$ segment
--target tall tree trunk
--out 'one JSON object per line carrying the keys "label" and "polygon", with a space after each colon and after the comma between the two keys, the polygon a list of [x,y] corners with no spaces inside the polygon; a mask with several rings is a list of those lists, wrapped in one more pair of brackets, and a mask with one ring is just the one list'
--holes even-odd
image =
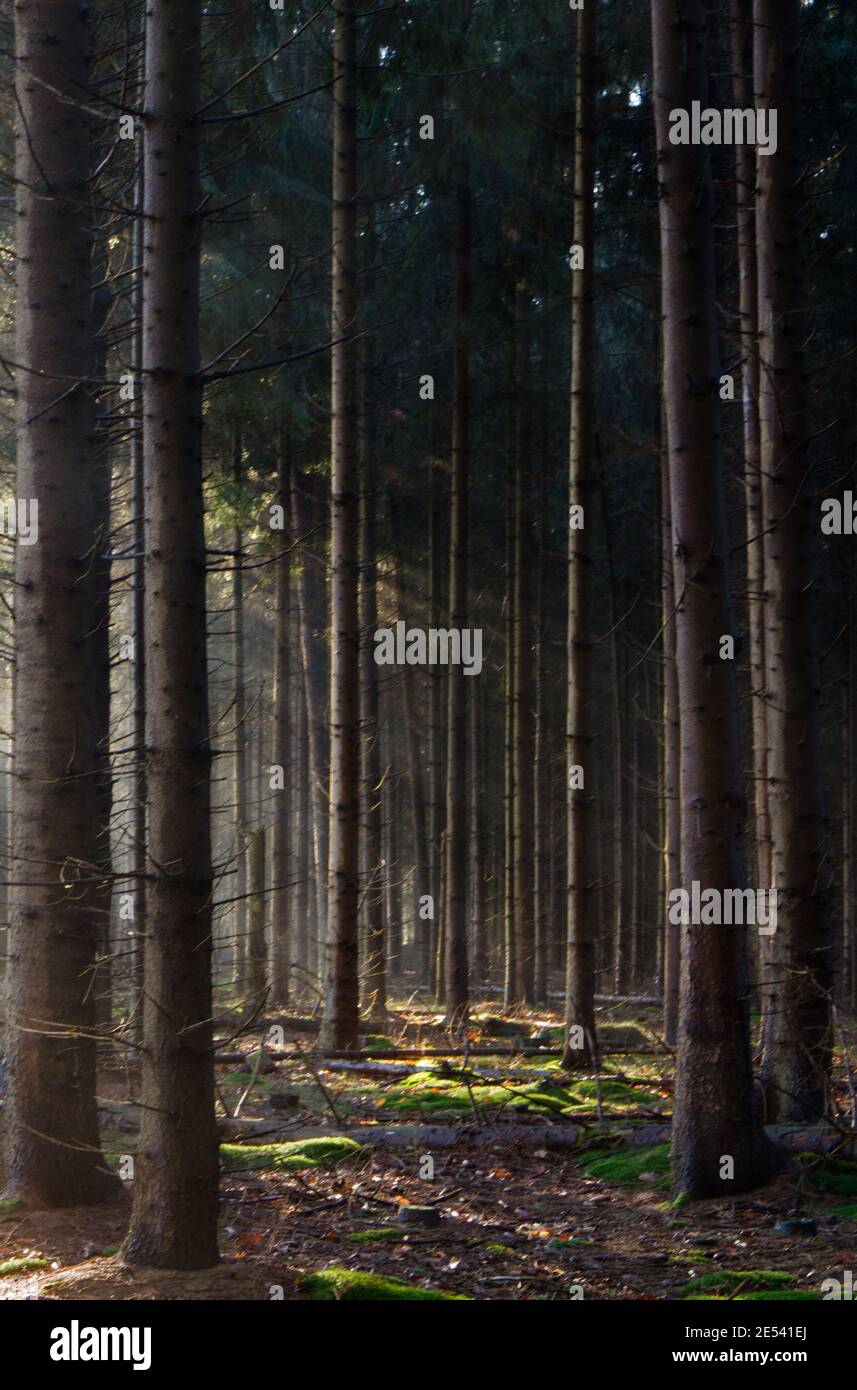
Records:
{"label": "tall tree trunk", "polygon": [[777,895],[777,930],[772,938],[764,1067],[769,1119],[802,1122],[823,1115],[831,1055],[829,995],[832,973],[823,823],[818,722],[819,682],[810,599],[812,538],[816,526],[811,488],[807,486],[806,402],[803,357],[801,221],[803,172],[800,149],[800,0],[754,0],[754,81],[756,109],[778,112],[778,152],[757,160],[756,230],[758,291],[760,448],[765,570],[765,639],[769,805],[772,845],[772,882]]}
{"label": "tall tree trunk", "polygon": [[316,903],[311,915],[311,958],[323,969],[322,953],[326,918],[326,892],[328,856],[328,795],[330,752],[328,721],[328,651],[326,637],[326,591],[322,546],[311,537],[312,523],[320,509],[308,506],[300,488],[304,480],[299,467],[292,468],[292,513],[295,536],[302,546],[301,563],[297,578],[297,602],[304,706],[308,728],[307,751],[310,787],[310,821],[313,879],[311,895]]}
{"label": "tall tree trunk", "polygon": [[359,765],[358,484],[356,343],[353,339],[357,306],[356,279],[356,182],[357,174],[356,47],[355,0],[334,0],[333,105],[332,350],[331,377],[332,436],[331,517],[330,847],[325,1002],[319,1041],[327,1048],[346,1049],[358,1046],[359,1008],[358,953],[359,848]]}
{"label": "tall tree trunk", "polygon": [[[375,414],[370,397],[375,367],[371,353],[365,348],[362,366],[362,420],[360,432],[362,463],[362,480],[360,500],[360,576],[359,617],[362,642],[360,661],[360,809],[363,878],[362,895],[366,948],[364,979],[365,1010],[374,1021],[385,1021],[387,991],[384,898],[384,876],[392,872],[388,863],[385,867],[382,840],[382,774],[380,750],[381,731],[378,666],[374,659],[374,636],[377,626],[377,551],[378,547]],[[371,263],[374,237],[370,226],[368,234],[367,256]],[[402,674],[403,683],[407,681],[407,667]]]}
{"label": "tall tree trunk", "polygon": [[[99,1028],[109,1028],[112,1020],[113,1002],[112,936],[113,866],[111,831],[113,804],[113,780],[110,752],[111,732],[111,528],[112,461],[109,428],[101,410],[96,425],[93,483],[94,496],[93,513],[94,532],[92,561],[95,571],[94,613],[96,684],[95,719],[97,833],[98,837],[98,867],[101,878],[97,891],[99,939],[94,987],[96,998],[96,1021]],[[100,379],[106,376],[107,356],[106,321],[112,299],[106,285],[98,283],[93,294],[95,345],[95,375]],[[98,253],[93,276],[100,283],[106,273],[103,255]]]}
{"label": "tall tree trunk", "polygon": [[[532,555],[530,441],[530,329],[529,296],[520,288],[515,291],[516,420],[514,505],[513,678],[513,847],[514,942],[513,1003],[532,1003],[534,974],[533,865],[533,662],[530,570]],[[520,306],[525,299],[528,305],[522,315]]]}
{"label": "tall tree trunk", "polygon": [[[549,454],[548,391],[545,383],[542,405],[542,444],[539,480],[536,618],[534,758],[533,820],[534,858],[534,1000],[546,1004],[548,988],[550,908],[549,904],[551,819],[548,812],[549,762],[548,712],[548,676],[547,557],[548,539],[547,472]],[[547,336],[545,331],[541,365],[543,380],[547,381]]]}
{"label": "tall tree trunk", "polygon": [[[736,169],[737,241],[742,369],[743,472],[747,573],[747,597],[753,750],[754,840],[759,888],[770,886],[770,830],[768,808],[764,578],[764,552],[760,458],[758,315],[755,225],[756,160],[753,145],[740,143],[735,146]],[[753,107],[753,47],[752,0],[731,0],[732,92],[735,106],[741,110]]]}
{"label": "tall tree trunk", "polygon": [[[131,439],[131,513],[133,559],[132,600],[132,621],[134,650],[132,705],[133,753],[132,827],[134,887],[133,909],[132,1002],[134,1038],[142,1042],[144,965],[146,920],[146,877],[147,869],[145,688],[146,674],[144,527],[145,514],[142,407],[139,397],[142,379],[143,343],[143,278],[139,268],[142,264],[144,235],[144,191],[143,166],[140,160],[135,189],[135,218],[133,231],[134,263],[138,268],[133,287],[133,371],[135,386],[134,424]],[[141,58],[141,78],[145,76]]]}
{"label": "tall tree trunk", "polygon": [[[467,721],[465,669],[461,664],[448,667],[446,816],[447,878],[445,897],[445,1008],[450,1029],[458,1029],[465,1024],[468,1010],[467,923],[467,868],[468,846],[467,803]],[[456,306],[453,373],[449,605],[450,627],[461,632],[467,624],[469,391],[470,354],[469,323],[471,280],[471,194],[465,169],[458,169],[456,187]]]}
{"label": "tall tree trunk", "polygon": [[[243,529],[239,520],[233,531],[232,606],[233,727],[233,805],[235,830],[234,849],[235,875],[233,923],[233,958],[236,993],[241,997],[246,987],[247,953],[247,853],[248,839],[247,808],[247,723],[243,558]],[[240,518],[242,507],[242,462],[243,446],[240,424],[233,425],[232,465],[235,515]]]}
{"label": "tall tree trunk", "polygon": [[[443,672],[437,664],[428,670],[429,734],[429,887],[426,891],[431,894],[433,916],[418,922],[420,951],[419,956],[423,984],[428,989],[433,988],[438,939],[441,935],[441,848],[445,815],[443,788],[444,766]],[[441,471],[436,458],[439,441],[435,437],[430,481],[429,590],[429,624],[436,629],[441,627],[443,554],[442,533]],[[436,407],[432,422],[438,418]]]}
{"label": "tall tree trunk", "polygon": [[283,519],[280,546],[284,552],[277,561],[275,595],[273,729],[273,765],[283,767],[283,787],[275,793],[272,839],[271,980],[271,1003],[283,1008],[289,1004],[291,955],[293,947],[292,912],[295,903],[290,883],[293,873],[290,833],[296,809],[293,789],[296,784],[295,752],[292,739],[290,701],[292,695],[290,627],[291,609],[291,558],[290,493],[291,443],[287,429],[284,425],[280,430],[277,485],[277,500]]}
{"label": "tall tree trunk", "polygon": [[478,681],[471,681],[468,692],[469,865],[468,872],[470,902],[469,909],[470,937],[469,954],[470,978],[477,990],[486,979],[486,935],[484,917],[484,893],[485,871],[481,788],[483,775],[481,691]]}
{"label": "tall tree trunk", "polygon": [[[419,741],[414,701],[415,673],[407,665],[401,672],[402,715],[406,739],[409,795],[413,830],[415,877],[413,887],[416,958],[418,977],[422,982],[423,957],[426,941],[430,934],[425,930],[432,925],[419,914],[425,909],[424,899],[431,893],[429,842],[423,779],[421,774]],[[397,567],[395,574],[398,612],[403,618],[406,612],[406,599],[401,567]],[[391,500],[391,528],[395,533],[395,523]],[[390,867],[388,862],[387,871],[389,876]]]}
{"label": "tall tree trunk", "polygon": [[131,1226],[123,1252],[128,1263],[173,1268],[203,1268],[217,1261],[218,1158],[214,1118],[211,971],[210,751],[206,661],[206,563],[202,489],[201,390],[199,371],[200,141],[200,0],[150,0],[146,42],[145,205],[143,337],[143,387],[145,502],[146,727],[149,855],[141,1121]]}
{"label": "tall tree trunk", "polygon": [[7,1191],[52,1207],[99,1201],[114,1189],[100,1152],[96,1109],[95,998],[92,979],[98,936],[95,712],[96,696],[92,487],[96,403],[88,381],[96,369],[92,308],[92,220],[88,200],[90,130],[88,116],[77,100],[89,84],[87,6],[69,0],[24,0],[15,7],[16,80],[17,276],[17,496],[40,506],[37,544],[17,544],[15,554],[14,777],[8,1049],[10,1078],[4,1125]]}
{"label": "tall tree trunk", "polygon": [[568,589],[566,746],[567,820],[567,932],[564,1066],[591,1066],[597,1060],[594,1011],[595,977],[595,876],[593,860],[594,770],[590,760],[592,745],[590,595],[591,583],[592,473],[593,271],[594,245],[593,226],[594,172],[593,131],[595,96],[595,7],[591,4],[578,12],[577,29],[573,248],[582,248],[583,266],[572,270],[571,373],[569,468]]}
{"label": "tall tree trunk", "polygon": [[[706,99],[705,16],[703,0],[653,0],[654,98],[659,177],[665,408],[675,562],[676,640],[680,726],[682,876],[688,892],[693,881],[722,892],[742,886],[742,801],[739,785],[735,676],[731,662],[719,660],[720,635],[732,632],[723,474],[721,469],[712,177],[706,151],[699,145],[676,146],[670,142],[670,112]],[[680,1017],[672,1147],[675,1190],[694,1198],[746,1190],[761,1180],[765,1170],[764,1135],[754,1104],[746,1000],[743,996],[745,939],[743,928],[689,924],[682,931]]]}
{"label": "tall tree trunk", "polygon": [[675,627],[675,593],[673,579],[673,540],[668,453],[665,428],[663,428],[661,450],[661,641],[663,669],[662,692],[662,728],[663,868],[662,872],[664,927],[663,965],[664,1041],[671,1047],[675,1046],[678,1034],[680,963],[680,928],[668,912],[672,892],[681,887],[680,829],[680,742]]}
{"label": "tall tree trunk", "polygon": [[[507,471],[505,506],[506,547],[505,606],[505,662],[503,678],[503,880],[501,933],[503,945],[503,1001],[505,1010],[512,1009],[515,1000],[516,966],[514,844],[515,775],[514,742],[515,601],[514,594],[516,545],[515,540],[515,457],[510,449]],[[514,389],[514,352],[510,388]],[[514,441],[514,422],[509,433]]]}
{"label": "tall tree trunk", "polygon": [[266,877],[266,856],[265,831],[262,826],[247,832],[248,841],[246,850],[248,898],[246,975],[248,996],[253,1010],[262,1007],[266,992],[266,969],[267,965],[265,931]]}

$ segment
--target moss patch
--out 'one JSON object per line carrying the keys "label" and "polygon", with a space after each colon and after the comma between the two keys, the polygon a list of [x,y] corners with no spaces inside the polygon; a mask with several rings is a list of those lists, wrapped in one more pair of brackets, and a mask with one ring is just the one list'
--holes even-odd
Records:
{"label": "moss patch", "polygon": [[48,1267],[48,1261],[42,1258],[28,1257],[19,1257],[0,1262],[0,1276],[12,1275],[29,1271],[43,1269]]}
{"label": "moss patch", "polygon": [[800,1154],[799,1160],[805,1168],[813,1185],[823,1191],[837,1196],[857,1198],[857,1162],[847,1159],[827,1158],[820,1161],[816,1155]]}
{"label": "moss patch", "polygon": [[720,1270],[695,1277],[681,1291],[683,1297],[691,1297],[698,1294],[709,1294],[730,1293],[741,1287],[742,1294],[780,1291],[795,1283],[797,1278],[795,1274],[787,1272],[767,1270],[733,1271]]}
{"label": "moss patch", "polygon": [[439,1291],[423,1289],[399,1280],[342,1268],[330,1267],[313,1274],[303,1281],[301,1287],[315,1299],[322,1301],[467,1301],[465,1295],[455,1295]]}
{"label": "moss patch", "polygon": [[314,1138],[283,1143],[253,1146],[233,1144],[220,1145],[221,1166],[225,1169],[266,1169],[289,1170],[324,1167],[355,1157],[363,1152],[363,1146],[348,1137],[333,1137],[327,1138]]}
{"label": "moss patch", "polygon": [[391,1240],[401,1240],[406,1233],[402,1228],[388,1227],[378,1227],[349,1233],[344,1236],[345,1241],[354,1245],[360,1245]]}
{"label": "moss patch", "polygon": [[663,1144],[647,1148],[610,1151],[592,1150],[582,1155],[579,1160],[589,1177],[622,1185],[634,1185],[638,1183],[642,1174],[651,1173],[657,1175],[657,1182],[651,1185],[662,1190],[669,1187],[670,1162],[669,1145]]}
{"label": "moss patch", "polygon": [[466,1085],[456,1079],[425,1071],[419,1071],[396,1086],[389,1088],[379,1100],[379,1107],[407,1114],[424,1113],[443,1115],[472,1114],[474,1101],[479,1109],[490,1109],[532,1107],[561,1114],[577,1102],[577,1098],[572,1090],[558,1087],[544,1092],[535,1084],[522,1084],[509,1086],[472,1084],[472,1095]]}
{"label": "moss patch", "polygon": [[11,1197],[0,1199],[0,1219],[7,1217],[12,1217],[17,1210],[23,1205],[21,1197]]}

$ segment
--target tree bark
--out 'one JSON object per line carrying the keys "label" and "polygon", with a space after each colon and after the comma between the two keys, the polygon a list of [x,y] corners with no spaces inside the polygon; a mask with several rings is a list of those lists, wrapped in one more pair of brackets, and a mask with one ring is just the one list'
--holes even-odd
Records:
{"label": "tree bark", "polygon": [[273,715],[273,764],[283,768],[284,787],[276,792],[272,834],[271,1003],[282,1008],[289,1004],[292,942],[292,910],[295,904],[290,885],[293,869],[290,841],[290,830],[296,809],[293,791],[295,784],[295,751],[292,740],[290,698],[292,693],[290,629],[291,603],[290,499],[291,441],[284,425],[280,432],[278,461],[277,502],[282,512],[285,527],[277,535],[279,548],[286,551],[277,562],[275,586],[274,677]]}
{"label": "tree bark", "polygon": [[210,745],[206,661],[206,564],[202,488],[201,387],[199,372],[200,144],[200,0],[150,0],[146,41],[145,206],[143,336],[143,384],[145,503],[146,728],[149,855],[141,1121],[131,1226],[123,1251],[127,1263],[170,1268],[203,1268],[217,1262],[218,1157],[214,1119],[211,971]]}
{"label": "tree bark", "polygon": [[[360,579],[359,614],[362,645],[360,660],[360,816],[363,880],[362,891],[366,949],[364,990],[365,1012],[379,1023],[386,1018],[387,987],[384,898],[384,878],[390,874],[391,866],[383,863],[381,732],[378,666],[374,659],[374,636],[377,626],[377,549],[378,545],[375,414],[370,398],[375,368],[371,353],[364,349],[362,368],[362,420],[360,434],[362,461],[362,480],[360,502]],[[371,262],[373,234],[369,228],[367,254]],[[407,681],[407,668],[400,674],[403,682]]]}
{"label": "tree bark", "polygon": [[[678,146],[669,142],[670,112],[707,99],[703,0],[653,0],[654,98],[659,182],[665,411],[669,460],[676,594],[676,645],[680,723],[682,877],[688,891],[693,880],[721,892],[742,886],[742,798],[740,793],[734,667],[719,657],[720,635],[732,632],[723,475],[721,470],[712,177],[705,149],[697,145]],[[754,1106],[746,1000],[743,994],[744,928],[690,924],[682,928],[681,999],[672,1147],[674,1188],[694,1198],[746,1190],[762,1180],[766,1169],[764,1135]]]}
{"label": "tree bark", "polygon": [[778,152],[757,160],[756,222],[760,375],[759,398],[765,574],[765,639],[769,805],[772,846],[772,883],[777,895],[777,931],[772,937],[767,1007],[770,1011],[763,1065],[769,1120],[802,1122],[819,1118],[824,1110],[831,1057],[830,1000],[832,965],[821,785],[818,719],[819,683],[811,606],[811,539],[817,526],[811,489],[807,484],[806,398],[803,359],[801,219],[803,171],[800,150],[800,0],[754,0],[754,84],[756,109],[778,111]]}
{"label": "tree bark", "polygon": [[356,46],[355,0],[334,0],[335,27],[333,69],[333,169],[331,406],[332,410],[331,553],[330,806],[326,983],[321,1036],[325,1048],[347,1048],[357,1044],[359,1021],[358,938],[359,860],[359,762],[358,485],[356,342],[349,336],[354,333],[357,308],[356,277],[356,179],[357,175]]}
{"label": "tree bark", "polygon": [[663,969],[664,1041],[671,1047],[675,1045],[678,1034],[680,964],[680,927],[670,919],[669,908],[671,892],[681,887],[680,827],[681,821],[680,788],[680,741],[675,626],[675,592],[673,578],[673,540],[668,451],[664,427],[661,445],[661,607],[663,680],[662,685],[662,728],[663,868],[662,872],[664,925]]}
{"label": "tree bark", "polygon": [[583,268],[572,269],[571,372],[569,461],[568,612],[566,659],[567,935],[564,1067],[590,1067],[597,1062],[594,1009],[595,979],[595,874],[593,861],[594,769],[590,760],[592,744],[590,596],[591,584],[592,471],[593,277],[594,244],[593,223],[594,175],[593,127],[595,100],[595,6],[589,5],[578,12],[577,27],[573,245],[582,248]]}
{"label": "tree bark", "polygon": [[68,0],[24,0],[15,7],[16,80],[17,276],[16,359],[22,366],[17,375],[17,497],[39,505],[37,543],[15,547],[14,789],[8,1030],[9,1088],[4,1126],[7,1191],[47,1206],[69,1206],[102,1200],[115,1188],[100,1152],[96,1108],[95,997],[92,980],[98,937],[98,860],[95,725],[96,694],[92,472],[95,453],[95,400],[89,381],[96,369],[92,306],[92,219],[89,195],[89,119],[76,101],[89,82],[89,34],[86,5]]}
{"label": "tree bark", "polygon": [[236,991],[240,998],[246,987],[247,959],[247,757],[244,596],[243,559],[243,529],[240,523],[242,504],[242,462],[243,446],[240,424],[233,425],[233,448],[232,467],[234,494],[233,503],[238,520],[233,533],[232,610],[233,738],[233,769],[234,861],[235,865],[233,925],[233,968]]}
{"label": "tree bark", "polygon": [[[468,847],[467,801],[467,714],[464,666],[450,665],[448,673],[446,818],[445,965],[445,1003],[447,1022],[453,1031],[465,1025],[468,1009],[467,914],[467,869]],[[471,194],[465,169],[458,169],[456,187],[456,309],[454,339],[450,516],[450,566],[449,599],[450,628],[462,631],[467,623],[469,388],[470,355],[469,322],[471,283]]]}
{"label": "tree bark", "polygon": [[296,465],[292,470],[292,512],[295,535],[303,550],[296,584],[304,706],[307,720],[307,750],[310,787],[310,825],[313,879],[311,895],[316,905],[311,915],[311,955],[322,971],[325,966],[322,957],[325,932],[328,853],[328,793],[330,758],[330,741],[327,715],[329,663],[326,635],[326,607],[323,549],[310,533],[320,508],[310,508],[301,492],[301,484],[306,481]]}
{"label": "tree bark", "polygon": [[513,1003],[532,1003],[534,990],[533,842],[533,658],[530,568],[532,551],[530,441],[530,329],[529,298],[524,288],[515,288],[515,385],[516,419],[514,501],[513,660],[513,758],[514,762],[512,843],[513,857],[513,926],[514,938]]}

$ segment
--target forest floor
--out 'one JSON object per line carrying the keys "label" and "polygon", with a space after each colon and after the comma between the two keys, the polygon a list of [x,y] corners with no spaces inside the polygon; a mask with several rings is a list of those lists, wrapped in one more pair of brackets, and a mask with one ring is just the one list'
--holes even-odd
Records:
{"label": "forest floor", "polygon": [[[229,1039],[218,1067],[223,1164],[220,1267],[200,1272],[138,1271],[123,1266],[118,1254],[130,1211],[127,1195],[100,1208],[47,1211],[0,1203],[0,1299],[314,1299],[466,1297],[481,1300],[655,1299],[820,1297],[821,1281],[857,1263],[857,1162],[792,1156],[788,1169],[766,1187],[740,1197],[678,1205],[670,1202],[666,1143],[673,1070],[671,1056],[657,1045],[656,1013],[637,1006],[602,1013],[602,1035],[613,1047],[657,1049],[606,1055],[599,1078],[560,1072],[555,1047],[559,1020],[546,1013],[500,1018],[484,1009],[471,1037],[472,1048],[503,1046],[515,1055],[422,1057],[325,1063],[308,1055],[313,1040],[307,1020],[266,1019],[282,1030],[260,1055],[258,1030]],[[99,1087],[105,1150],[117,1171],[129,1171],[137,1129],[134,1073],[104,1070]],[[383,1029],[363,1040],[367,1054],[404,1047],[442,1048],[436,1014],[400,1003]],[[778,1219],[814,1217],[816,1232],[776,1230]],[[438,1221],[434,1228],[406,1226],[407,1217]]]}

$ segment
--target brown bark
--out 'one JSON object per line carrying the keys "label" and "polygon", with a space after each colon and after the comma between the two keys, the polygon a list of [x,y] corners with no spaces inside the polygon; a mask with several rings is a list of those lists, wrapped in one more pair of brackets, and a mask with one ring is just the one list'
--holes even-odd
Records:
{"label": "brown bark", "polygon": [[662,873],[664,926],[663,946],[664,1041],[671,1047],[676,1043],[678,1031],[680,964],[680,927],[669,919],[670,893],[681,887],[680,826],[680,743],[675,626],[675,594],[673,578],[673,544],[668,453],[664,429],[661,450],[661,642],[663,669],[662,692],[662,730],[663,864]]}
{"label": "brown bark", "polygon": [[128,1263],[171,1268],[202,1268],[217,1261],[218,1156],[214,1122],[211,974],[210,746],[206,673],[205,537],[203,520],[199,357],[200,155],[200,0],[151,0],[147,25],[145,158],[146,220],[143,261],[143,384],[145,503],[146,728],[149,855],[141,1121],[131,1226],[123,1252]]}
{"label": "brown bark", "polygon": [[[664,375],[663,389],[669,458],[676,598],[676,646],[681,743],[680,757],[682,876],[688,892],[693,880],[720,891],[741,887],[743,804],[739,787],[735,675],[732,663],[719,659],[719,637],[732,631],[723,474],[721,468],[712,175],[704,147],[670,143],[669,113],[706,99],[705,16],[703,0],[653,0],[654,98],[659,179]],[[744,929],[690,924],[682,928],[681,999],[672,1147],[674,1186],[692,1198],[745,1190],[763,1179],[765,1168],[764,1137],[754,1106],[746,1002],[743,992]],[[732,1177],[722,1175],[725,1155],[733,1161]]]}
{"label": "brown bark", "polygon": [[358,944],[359,854],[359,761],[358,486],[356,342],[352,341],[356,314],[356,200],[357,148],[355,0],[335,0],[333,75],[333,140],[332,319],[331,398],[332,419],[331,530],[330,811],[326,983],[321,1035],[325,1048],[355,1046],[359,1023]]}
{"label": "brown bark", "polygon": [[[239,521],[233,531],[232,594],[232,666],[233,688],[232,722],[233,728],[233,770],[234,856],[233,964],[234,980],[239,998],[246,988],[247,950],[247,872],[246,855],[248,823],[247,818],[247,708],[245,674],[245,637],[243,559],[243,529]],[[242,506],[242,461],[243,447],[240,424],[233,425],[232,475],[236,516],[240,518]]]}
{"label": "brown bark", "polygon": [[252,1008],[257,1009],[265,998],[267,965],[265,931],[266,877],[266,855],[265,832],[262,827],[247,832],[247,842],[245,854],[247,867],[247,889],[248,893],[246,971],[247,995]]}
{"label": "brown bark", "polygon": [[51,1207],[99,1201],[115,1188],[100,1153],[96,1110],[93,971],[98,935],[95,711],[96,703],[93,544],[94,397],[87,382],[96,369],[92,308],[92,219],[88,196],[90,134],[87,115],[74,101],[89,82],[87,7],[67,0],[24,1],[15,7],[16,80],[17,274],[16,360],[23,365],[17,376],[17,497],[39,503],[37,543],[15,546],[14,795],[8,1019],[9,1089],[4,1123],[7,1191]]}
{"label": "brown bark", "polygon": [[754,0],[754,83],[756,108],[778,112],[778,152],[757,160],[756,236],[758,289],[760,450],[765,568],[765,639],[769,807],[772,847],[772,883],[777,895],[777,931],[770,939],[770,975],[766,988],[768,1010],[763,1067],[770,1120],[804,1122],[823,1114],[830,1061],[831,934],[828,913],[818,727],[819,680],[811,606],[811,540],[816,528],[811,487],[807,485],[806,400],[803,358],[801,220],[803,171],[800,152],[800,0]]}
{"label": "brown bark", "polygon": [[323,550],[319,541],[311,536],[312,523],[319,518],[320,504],[310,509],[301,487],[310,482],[296,465],[292,470],[292,514],[296,540],[302,545],[296,587],[304,706],[307,720],[307,747],[310,790],[310,824],[313,878],[310,892],[316,905],[310,916],[311,928],[310,948],[313,961],[323,970],[323,955],[328,855],[328,792],[330,757],[330,742],[327,716],[329,663],[326,635],[326,604]]}
{"label": "brown bark", "polygon": [[[739,144],[735,146],[738,276],[742,371],[743,466],[747,575],[747,599],[753,752],[754,838],[759,888],[770,886],[770,833],[768,801],[764,591],[764,553],[760,459],[758,317],[755,226],[756,157],[752,144]],[[752,0],[731,0],[732,94],[736,108],[749,110],[753,105],[753,41]]]}
{"label": "brown bark", "polygon": [[[566,660],[567,932],[564,1066],[592,1066],[597,1059],[594,1018],[596,910],[593,846],[594,769],[591,758],[592,746],[591,670],[592,652],[590,621],[593,436],[592,417],[594,236],[593,231],[594,167],[593,130],[595,99],[595,9],[591,4],[578,12],[577,27],[573,245],[583,248],[583,268],[572,270],[571,371],[569,460],[568,609]],[[582,525],[575,525],[576,516],[582,516]]]}
{"label": "brown bark", "polygon": [[290,627],[291,606],[290,499],[291,442],[286,427],[281,427],[279,443],[277,489],[277,503],[282,510],[284,529],[274,534],[276,547],[284,552],[277,561],[275,586],[273,732],[273,765],[283,767],[283,788],[275,792],[272,838],[271,979],[271,1002],[279,1007],[289,1003],[292,941],[292,913],[294,898],[289,885],[293,872],[290,831],[295,808],[293,794],[295,783],[294,753],[291,726],[290,698],[292,694]]}
{"label": "brown bark", "polygon": [[514,764],[512,817],[514,957],[512,1003],[533,1002],[534,959],[533,876],[533,659],[530,569],[532,552],[530,447],[530,334],[529,313],[521,308],[527,299],[526,290],[520,287],[515,290],[515,383],[516,417],[514,502],[513,657],[513,756]]}
{"label": "brown bark", "polygon": [[[468,1010],[467,909],[468,826],[467,821],[467,716],[464,666],[450,665],[448,673],[446,814],[445,967],[445,1002],[447,1021],[453,1030],[465,1024]],[[452,439],[450,511],[450,562],[449,603],[450,627],[461,631],[467,624],[469,384],[470,361],[469,322],[471,283],[471,194],[465,169],[458,169],[456,189],[456,306],[453,372]]]}
{"label": "brown bark", "polygon": [[[362,644],[360,659],[360,811],[363,913],[365,928],[366,956],[364,975],[364,1010],[376,1021],[385,1019],[387,987],[384,897],[384,878],[391,873],[391,865],[383,865],[382,824],[382,772],[380,750],[381,731],[378,666],[374,658],[374,634],[377,628],[377,550],[378,546],[375,418],[369,395],[375,371],[371,353],[366,349],[361,373],[363,414],[361,427],[362,481],[360,503],[360,577],[359,616]],[[407,682],[407,668],[400,677]],[[368,251],[373,240],[370,228]]]}
{"label": "brown bark", "polygon": [[[144,496],[143,431],[141,404],[137,399],[131,445],[131,513],[133,553],[132,618],[134,650],[132,705],[133,753],[132,827],[134,887],[133,910],[132,1003],[134,1036],[138,1042],[142,1040],[146,904],[147,837],[146,820],[146,786],[145,681],[146,677],[144,539],[145,501]],[[137,274],[134,286],[133,372],[136,392],[141,390],[143,350],[142,331],[143,285],[142,276]],[[142,215],[135,219],[133,237],[135,265],[141,265],[144,239]],[[135,186],[135,208],[142,214],[144,194],[143,170],[141,162]]]}

